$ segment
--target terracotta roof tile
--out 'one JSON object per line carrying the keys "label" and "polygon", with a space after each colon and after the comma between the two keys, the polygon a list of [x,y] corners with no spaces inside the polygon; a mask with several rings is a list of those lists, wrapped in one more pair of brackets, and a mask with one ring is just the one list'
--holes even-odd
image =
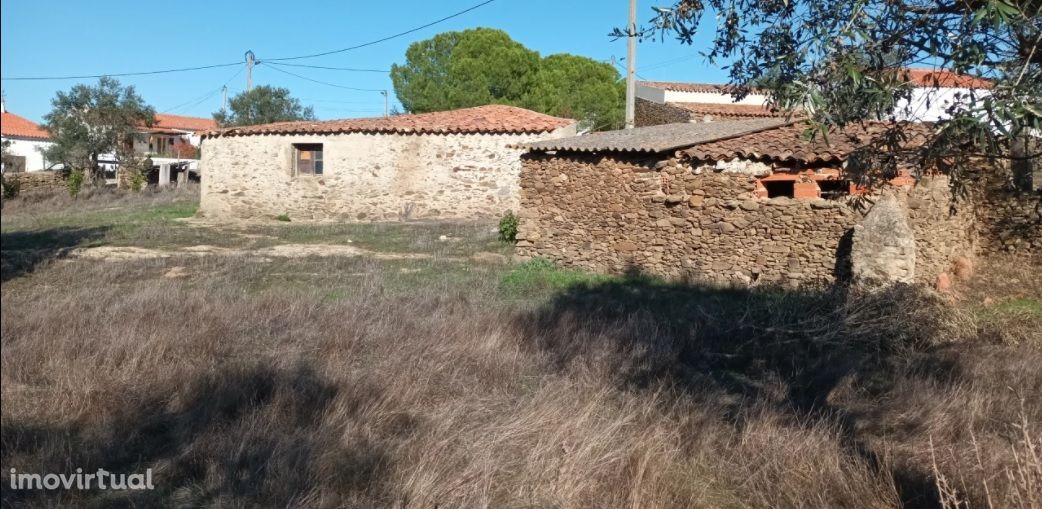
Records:
{"label": "terracotta roof tile", "polygon": [[0,133],[6,137],[14,137],[44,139],[50,139],[49,133],[33,122],[25,118],[9,112],[3,112],[0,121]]}
{"label": "terracotta roof tile", "polygon": [[155,116],[155,128],[166,129],[176,129],[190,131],[207,131],[215,129],[218,127],[215,121],[211,118],[194,117],[157,113]]}
{"label": "terracotta roof tile", "polygon": [[560,151],[595,152],[636,152],[655,153],[675,150],[714,140],[719,140],[761,130],[774,128],[787,123],[782,119],[772,118],[768,119],[748,119],[698,123],[675,123],[641,127],[625,130],[599,132],[573,137],[528,143],[521,146],[533,152]]}
{"label": "terracotta roof tile", "polygon": [[960,74],[945,70],[919,69],[905,69],[908,81],[917,86],[922,87],[946,87],[959,88],[990,89],[994,86],[991,81],[981,78],[973,76]]}
{"label": "terracotta roof tile", "polygon": [[368,118],[320,121],[307,121],[287,122],[223,129],[207,133],[206,136],[235,136],[265,134],[320,134],[365,133],[430,134],[516,134],[549,132],[575,123],[574,120],[555,117],[516,107],[501,105],[489,105],[449,111],[394,116],[383,118]]}
{"label": "terracotta roof tile", "polygon": [[656,88],[670,91],[700,93],[718,93],[722,94],[735,89],[732,85],[722,84],[692,83],[650,81],[640,81],[639,85],[651,88]]}
{"label": "terracotta roof tile", "polygon": [[668,102],[669,105],[681,108],[694,115],[729,118],[759,118],[786,117],[785,112],[770,109],[766,106],[739,104],[723,104],[707,103],[685,102]]}
{"label": "terracotta roof tile", "polygon": [[[851,152],[884,132],[890,124],[879,122],[867,124],[863,126],[849,126],[841,131],[830,133],[828,143],[819,135],[813,140],[808,140],[803,136],[809,126],[803,122],[719,141],[700,144],[685,151],[686,156],[705,161],[718,161],[739,158],[782,162],[817,163],[842,163]],[[931,124],[923,123],[911,123],[906,126],[905,132],[911,135],[904,145],[911,147],[925,142],[933,128]]]}

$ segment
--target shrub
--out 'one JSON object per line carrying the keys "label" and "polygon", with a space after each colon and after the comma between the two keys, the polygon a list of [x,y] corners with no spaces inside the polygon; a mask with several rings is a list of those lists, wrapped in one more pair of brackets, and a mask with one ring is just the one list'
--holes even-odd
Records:
{"label": "shrub", "polygon": [[74,169],[69,174],[67,184],[70,196],[76,196],[80,193],[84,179],[84,171],[79,169]]}
{"label": "shrub", "polygon": [[276,221],[286,222],[290,222],[291,220],[288,214],[284,213],[279,215],[275,216]]}
{"label": "shrub", "polygon": [[499,236],[500,240],[512,243],[516,243],[519,223],[519,217],[511,211],[507,211],[505,215],[500,219],[498,227]]}
{"label": "shrub", "polygon": [[10,179],[0,177],[2,184],[2,188],[3,198],[8,199],[17,197],[20,191],[21,182],[18,178]]}
{"label": "shrub", "polygon": [[146,178],[143,173],[139,170],[132,170],[128,178],[128,184],[130,189],[134,191],[139,191],[143,189],[146,183]]}

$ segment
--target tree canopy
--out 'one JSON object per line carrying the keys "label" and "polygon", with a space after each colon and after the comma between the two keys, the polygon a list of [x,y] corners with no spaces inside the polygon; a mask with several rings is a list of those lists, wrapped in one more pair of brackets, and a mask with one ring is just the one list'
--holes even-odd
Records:
{"label": "tree canopy", "polygon": [[574,55],[553,55],[543,58],[536,52],[513,40],[504,31],[486,28],[477,28],[458,32],[446,32],[427,40],[414,43],[406,50],[406,64],[392,66],[391,75],[397,97],[407,112],[419,113],[493,104],[514,105],[553,115],[575,118],[594,128],[606,129],[619,127],[622,122],[624,103],[624,87],[619,81],[619,73],[610,65]]}
{"label": "tree canopy", "polygon": [[825,0],[675,0],[671,8],[660,8],[644,35],[673,35],[683,43],[691,44],[697,34],[707,30],[714,35],[706,56],[711,63],[728,64],[731,80],[741,96],[755,86],[766,91],[775,106],[804,110],[816,133],[829,133],[833,128],[869,120],[894,121],[895,111],[913,94],[907,68],[927,67],[991,80],[992,86],[987,92],[964,94],[945,111],[948,118],[938,123],[935,136],[926,144],[913,150],[899,150],[906,124],[892,122],[888,130],[848,161],[849,169],[867,184],[893,176],[900,161],[912,167],[938,169],[959,179],[974,156],[1009,158],[1013,140],[1042,128],[1042,19],[1039,0]]}
{"label": "tree canopy", "polygon": [[308,120],[316,119],[312,106],[303,106],[299,100],[291,96],[289,89],[266,86],[257,86],[250,90],[239,94],[230,100],[229,105],[230,111],[218,111],[213,114],[214,119],[221,127],[230,127],[262,124],[285,121]]}
{"label": "tree canopy", "polygon": [[77,84],[67,92],[59,91],[52,101],[52,110],[44,118],[43,127],[50,133],[53,144],[46,152],[47,160],[62,162],[72,168],[84,171],[84,181],[89,185],[94,183],[99,155],[113,153],[121,159],[131,154],[134,137],[141,126],[150,126],[154,124],[155,112],[136,92],[133,86],[123,86],[114,78],[102,77],[96,85]]}

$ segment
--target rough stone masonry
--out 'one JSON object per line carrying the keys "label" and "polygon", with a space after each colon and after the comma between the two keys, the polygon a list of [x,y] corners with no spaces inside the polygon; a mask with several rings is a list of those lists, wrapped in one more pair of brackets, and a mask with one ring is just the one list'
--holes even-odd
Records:
{"label": "rough stone masonry", "polygon": [[[850,277],[853,227],[865,217],[849,198],[799,200],[785,197],[767,198],[757,195],[759,163],[744,161],[710,164],[677,157],[616,153],[534,152],[524,155],[521,179],[521,217],[518,250],[522,257],[542,256],[564,265],[604,272],[640,271],[673,278],[685,278],[747,284],[770,282],[789,285],[825,284]],[[929,285],[975,254],[978,232],[973,205],[954,210],[946,177],[927,177],[914,186],[895,187],[894,191],[915,240],[914,270],[911,266],[907,277]]]}

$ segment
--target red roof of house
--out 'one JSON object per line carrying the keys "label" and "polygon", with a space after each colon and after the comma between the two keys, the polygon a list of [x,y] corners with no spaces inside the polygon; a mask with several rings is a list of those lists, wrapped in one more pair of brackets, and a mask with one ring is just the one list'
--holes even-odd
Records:
{"label": "red roof of house", "polygon": [[[908,68],[903,70],[909,82],[916,86],[923,87],[940,87],[990,89],[994,84],[989,80],[973,76],[955,73],[947,70],[919,69]],[[638,84],[648,87],[679,92],[714,93],[725,93],[734,90],[733,85],[723,84],[689,83],[649,81],[642,81]],[[750,92],[757,93],[757,89],[753,88]]]}
{"label": "red roof of house", "polygon": [[154,128],[163,129],[174,129],[188,131],[209,131],[217,128],[216,122],[211,118],[194,117],[157,113],[155,116],[155,123]]}
{"label": "red roof of house", "polygon": [[[816,163],[842,163],[852,151],[884,133],[892,125],[882,122],[874,122],[861,125],[850,125],[842,130],[831,132],[827,143],[819,133],[812,141],[803,136],[809,125],[800,122],[713,142],[701,144],[684,151],[689,157],[706,161],[727,161],[737,158],[783,162]],[[907,147],[915,147],[925,142],[933,131],[933,125],[928,123],[908,123],[902,126],[908,137],[902,144]]]}
{"label": "red roof of house", "polygon": [[296,121],[230,128],[209,132],[206,136],[233,136],[267,134],[326,134],[359,133],[438,134],[515,134],[548,132],[573,124],[574,120],[555,117],[516,107],[501,105],[489,105],[448,111],[375,118],[367,118],[321,121]]}
{"label": "red roof of house", "polygon": [[690,83],[674,82],[647,81],[641,81],[637,83],[643,86],[671,91],[682,92],[707,93],[724,93],[735,89],[733,86],[725,84]]}
{"label": "red roof of house", "polygon": [[0,133],[6,137],[14,137],[44,139],[50,139],[49,133],[33,122],[25,118],[9,112],[3,112],[0,121]]}
{"label": "red roof of house", "polygon": [[960,74],[945,70],[919,69],[905,69],[904,71],[907,75],[907,79],[914,85],[922,87],[940,87],[959,88],[990,89],[994,85],[991,81],[981,78],[973,76]]}
{"label": "red roof of house", "polygon": [[786,114],[782,111],[773,110],[764,105],[728,104],[684,102],[670,102],[669,105],[681,108],[687,111],[693,115],[697,115],[726,118],[761,118],[784,117]]}

